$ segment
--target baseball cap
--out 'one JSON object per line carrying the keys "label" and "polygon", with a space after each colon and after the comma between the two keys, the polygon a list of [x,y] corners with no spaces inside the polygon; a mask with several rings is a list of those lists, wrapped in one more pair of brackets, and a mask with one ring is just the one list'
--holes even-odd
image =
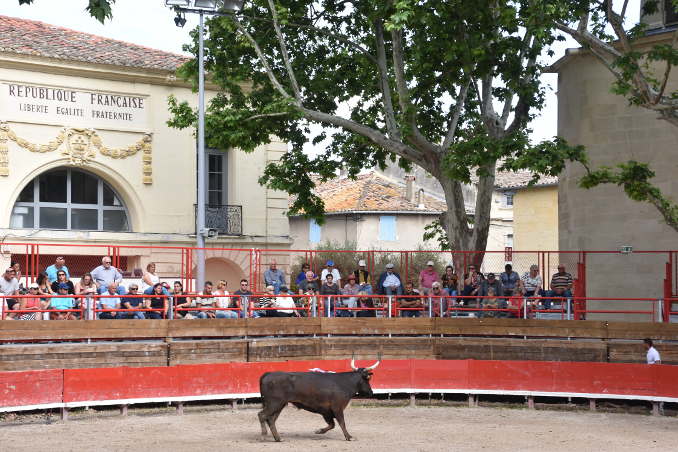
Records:
{"label": "baseball cap", "polygon": [[495,274],[494,273],[490,273],[486,276],[489,278],[495,278]]}
{"label": "baseball cap", "polygon": [[394,268],[394,265],[392,263],[388,263],[387,265],[386,263],[386,268]]}
{"label": "baseball cap", "polygon": [[328,260],[326,264],[328,266],[334,266],[334,264],[333,260]]}
{"label": "baseball cap", "polygon": [[268,290],[274,290],[274,286],[270,285],[265,288]]}
{"label": "baseball cap", "polygon": [[440,282],[436,281],[432,283],[432,287],[440,287]]}
{"label": "baseball cap", "polygon": [[29,288],[39,288],[39,285],[38,284],[34,282],[35,283],[31,283],[29,286]]}
{"label": "baseball cap", "polygon": [[434,264],[435,263],[431,260],[429,260],[426,265],[429,266],[433,266]]}
{"label": "baseball cap", "polygon": [[361,259],[360,261],[359,259],[358,265],[361,266],[366,266],[366,261]]}

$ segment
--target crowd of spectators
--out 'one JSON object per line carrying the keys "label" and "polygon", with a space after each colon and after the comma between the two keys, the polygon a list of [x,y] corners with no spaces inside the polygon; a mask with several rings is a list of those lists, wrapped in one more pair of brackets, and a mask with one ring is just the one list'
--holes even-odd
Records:
{"label": "crowd of spectators", "polygon": [[247,279],[241,279],[239,289],[229,294],[227,281],[207,282],[199,293],[187,294],[180,281],[174,281],[173,286],[159,280],[154,262],[148,264],[140,282],[123,283],[123,273],[113,265],[110,257],[104,256],[99,266],[86,273],[74,284],[64,258],[60,257],[25,288],[21,282],[21,271],[19,263],[12,263],[0,279],[0,294],[6,319],[35,320],[51,319],[58,320],[76,319],[85,314],[91,319],[160,319],[172,312],[175,318],[236,318],[244,316],[252,301],[252,317],[292,317],[305,315],[312,298],[323,300],[324,315],[369,317],[376,316],[377,308],[383,309],[384,297],[374,297],[373,293],[394,297],[393,305],[402,317],[418,317],[428,310],[435,316],[444,316],[452,308],[508,311],[510,297],[537,297],[544,309],[550,309],[553,304],[572,297],[573,278],[562,263],[551,279],[548,292],[544,288],[538,265],[533,265],[521,276],[507,263],[502,274],[482,273],[472,263],[460,278],[452,265],[448,265],[442,275],[437,272],[433,261],[428,261],[418,275],[417,281],[404,281],[392,263],[387,263],[378,278],[374,278],[367,269],[365,260],[359,260],[356,269],[349,272],[344,280],[332,260],[328,260],[318,276],[306,262],[292,284],[297,289],[293,294],[288,287],[285,274],[273,260],[263,275],[265,291],[254,295]]}

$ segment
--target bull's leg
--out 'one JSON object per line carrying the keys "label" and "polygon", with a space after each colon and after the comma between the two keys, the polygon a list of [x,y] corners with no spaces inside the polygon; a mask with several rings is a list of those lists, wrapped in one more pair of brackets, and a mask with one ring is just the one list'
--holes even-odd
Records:
{"label": "bull's leg", "polygon": [[258,415],[261,425],[262,436],[267,436],[268,433],[266,421],[265,408],[263,409],[258,414]]}
{"label": "bull's leg", "polygon": [[328,426],[324,428],[316,430],[315,433],[318,434],[324,434],[330,430],[334,428],[335,428],[334,417],[332,413],[325,413],[327,414],[322,414],[323,418],[327,422]]}
{"label": "bull's leg", "polygon": [[278,433],[275,427],[275,421],[282,410],[285,406],[286,402],[278,400],[274,401],[267,400],[262,410],[257,414],[261,423],[262,433],[262,437],[267,435],[266,425],[267,423],[276,441],[281,441]]}
{"label": "bull's leg", "polygon": [[344,419],[343,410],[337,410],[333,413],[340,426],[347,441],[351,441],[354,438],[348,433],[346,428]]}

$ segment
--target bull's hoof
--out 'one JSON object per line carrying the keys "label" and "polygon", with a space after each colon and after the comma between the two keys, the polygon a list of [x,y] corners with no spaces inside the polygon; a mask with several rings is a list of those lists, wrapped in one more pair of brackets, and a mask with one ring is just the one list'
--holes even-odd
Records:
{"label": "bull's hoof", "polygon": [[349,436],[345,438],[347,442],[348,441],[357,440],[357,438],[352,436]]}
{"label": "bull's hoof", "polygon": [[281,442],[283,441],[279,438],[275,438],[275,441],[277,442]]}
{"label": "bull's hoof", "polygon": [[316,434],[324,434],[328,431],[324,429],[319,429],[313,432]]}

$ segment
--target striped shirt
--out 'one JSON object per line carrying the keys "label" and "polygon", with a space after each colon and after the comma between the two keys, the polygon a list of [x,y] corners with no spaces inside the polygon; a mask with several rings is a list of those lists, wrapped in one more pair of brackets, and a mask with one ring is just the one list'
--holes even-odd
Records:
{"label": "striped shirt", "polygon": [[554,289],[558,287],[562,287],[566,289],[569,289],[573,282],[572,274],[565,272],[557,272],[552,277],[551,284],[551,288]]}

